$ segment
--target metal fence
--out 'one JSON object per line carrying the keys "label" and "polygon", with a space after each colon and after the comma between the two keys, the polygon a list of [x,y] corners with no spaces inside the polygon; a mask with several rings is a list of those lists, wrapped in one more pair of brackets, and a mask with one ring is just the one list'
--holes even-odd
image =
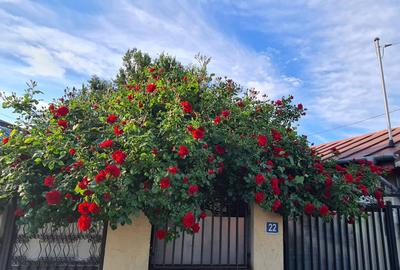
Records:
{"label": "metal fence", "polygon": [[369,209],[368,214],[368,218],[357,219],[354,224],[348,224],[347,220],[341,216],[335,216],[332,222],[326,223],[322,219],[317,217],[303,216],[296,220],[285,220],[284,226],[285,262],[285,270],[310,269],[319,269],[334,270],[341,269],[345,270],[349,269],[364,270],[383,269],[396,270],[400,270],[398,247],[400,244],[400,205],[393,205],[388,201],[384,209]]}
{"label": "metal fence", "polygon": [[195,234],[182,233],[177,239],[171,241],[159,240],[154,237],[154,232],[151,247],[150,269],[249,269],[249,213],[247,204],[240,202],[230,203],[226,201],[218,201],[206,209],[207,217],[200,222],[201,229],[199,233]]}
{"label": "metal fence", "polygon": [[84,232],[79,232],[75,224],[63,227],[54,227],[49,223],[33,235],[28,233],[26,225],[16,226],[13,216],[13,208],[11,204],[4,214],[2,219],[4,223],[0,249],[0,269],[94,269],[102,269],[102,265],[104,254],[106,227],[103,222],[98,223],[96,230]]}

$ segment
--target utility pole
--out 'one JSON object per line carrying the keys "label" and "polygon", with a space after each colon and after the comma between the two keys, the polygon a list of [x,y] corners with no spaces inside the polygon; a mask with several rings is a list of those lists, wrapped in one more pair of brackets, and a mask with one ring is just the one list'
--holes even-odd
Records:
{"label": "utility pole", "polygon": [[[389,145],[390,147],[394,147],[394,143],[392,133],[391,123],[389,111],[389,107],[388,102],[386,89],[384,75],[382,60],[381,49],[379,42],[380,39],[378,37],[374,39],[374,40],[376,51],[377,56],[380,69],[382,90],[384,98],[384,103],[385,111],[387,122],[388,137],[389,141]],[[392,45],[390,44],[386,45],[384,45],[384,48]]]}

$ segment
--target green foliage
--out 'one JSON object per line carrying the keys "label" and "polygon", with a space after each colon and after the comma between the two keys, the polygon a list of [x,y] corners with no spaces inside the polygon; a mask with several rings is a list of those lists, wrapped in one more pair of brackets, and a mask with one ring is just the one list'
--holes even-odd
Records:
{"label": "green foliage", "polygon": [[[371,164],[352,164],[345,168],[337,168],[334,161],[323,162],[309,148],[306,138],[297,134],[295,123],[305,112],[301,105],[294,105],[292,96],[275,101],[257,99],[254,90],[245,91],[232,80],[207,74],[206,68],[209,58],[199,57],[201,65],[185,67],[174,58],[164,54],[154,60],[137,50],[129,50],[125,56],[123,65],[113,84],[95,77],[81,89],[72,89],[61,99],[51,104],[48,110],[36,111],[33,84],[23,98],[12,96],[6,97],[3,106],[13,108],[25,117],[24,129],[12,131],[8,141],[0,147],[1,176],[0,181],[1,198],[5,201],[17,195],[23,215],[21,222],[28,222],[33,230],[48,222],[62,225],[84,216],[98,220],[107,219],[112,227],[131,223],[131,217],[143,211],[155,227],[167,229],[169,238],[176,235],[175,227],[196,233],[196,224],[204,207],[218,196],[224,196],[232,200],[256,201],[262,208],[293,217],[311,209],[310,214],[329,217],[336,212],[351,217],[362,214],[361,196],[373,194],[377,188],[379,168]],[[52,205],[47,197],[51,191],[58,191],[63,197]],[[100,206],[100,211],[93,209],[86,213],[80,208],[86,202]],[[105,140],[112,140],[111,147],[104,147]],[[78,224],[83,231],[85,221],[79,219]],[[54,183],[45,178],[54,176]],[[377,200],[382,200],[377,190]],[[168,220],[171,227],[164,227]]]}

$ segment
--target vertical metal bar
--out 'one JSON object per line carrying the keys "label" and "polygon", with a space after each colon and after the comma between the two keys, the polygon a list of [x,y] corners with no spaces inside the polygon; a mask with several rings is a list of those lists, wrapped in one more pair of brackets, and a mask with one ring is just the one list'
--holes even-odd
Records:
{"label": "vertical metal bar", "polygon": [[205,219],[202,219],[202,226],[201,231],[202,229],[201,235],[202,233],[201,238],[201,249],[200,264],[203,264],[203,257],[204,243],[204,239],[205,223]]}
{"label": "vertical metal bar", "polygon": [[359,268],[358,256],[357,239],[356,228],[356,224],[354,221],[353,226],[353,233],[354,247],[355,261],[356,265],[356,269],[358,270]]}
{"label": "vertical metal bar", "polygon": [[[103,221],[102,223],[103,225],[101,245],[100,250],[100,254],[99,269],[103,269],[104,260],[105,250],[106,241],[107,235],[108,223],[107,221]],[[150,254],[152,254],[152,246],[153,240],[151,240],[150,250]],[[154,235],[153,232],[153,228],[152,231],[152,236]],[[149,263],[151,260],[150,258]],[[1,266],[0,268],[1,270]]]}
{"label": "vertical metal bar", "polygon": [[313,257],[313,242],[312,225],[312,217],[310,216],[308,216],[309,230],[309,244],[310,260],[311,270],[315,269],[314,268]]}
{"label": "vertical metal bar", "polygon": [[[175,252],[176,238],[174,238],[173,241],[172,257],[172,264],[175,264]],[[174,231],[176,231],[176,225],[174,228]]]}
{"label": "vertical metal bar", "polygon": [[192,242],[191,247],[192,245],[191,250],[191,264],[193,264],[193,259],[194,251],[194,247],[195,233],[193,233],[192,236]]}
{"label": "vertical metal bar", "polygon": [[363,269],[366,269],[365,255],[364,248],[364,241],[363,236],[364,236],[362,228],[362,219],[360,216],[358,219],[359,230],[360,232],[360,246],[362,258],[362,263]]}
{"label": "vertical metal bar", "polygon": [[213,249],[214,243],[213,245],[214,239],[214,221],[215,205],[213,201],[212,206],[212,219],[211,236],[211,245],[210,252],[211,250],[210,262],[211,266],[213,263]]}
{"label": "vertical metal bar", "polygon": [[320,247],[321,249],[320,238],[320,230],[319,221],[319,217],[315,217],[317,233],[317,255],[318,265],[318,269],[322,269],[322,259],[321,252]]}
{"label": "vertical metal bar", "polygon": [[247,203],[244,209],[245,213],[244,214],[244,242],[243,240],[244,248],[244,256],[243,260],[245,265],[247,266],[247,262],[248,254],[247,255],[248,249],[248,239],[246,238],[250,238],[247,233],[247,228],[249,227],[247,223],[248,221],[248,206]]}
{"label": "vertical metal bar", "polygon": [[249,245],[250,247],[250,237],[248,237],[249,233],[249,231],[248,231],[250,227],[249,222],[250,222],[249,213],[249,205],[246,204],[245,209],[245,220],[244,225],[245,223],[244,230],[244,251],[245,249],[244,256],[244,261],[246,266],[249,266],[250,258]]}
{"label": "vertical metal bar", "polygon": [[228,203],[227,201],[227,206],[228,222],[228,233],[227,237],[228,235],[227,248],[227,264],[230,264],[230,231],[231,215],[231,205],[230,200]]}
{"label": "vertical metal bar", "polygon": [[181,252],[181,257],[180,264],[183,264],[183,259],[184,249],[184,245],[185,231],[182,232],[182,237]]}
{"label": "vertical metal bar", "polygon": [[350,242],[349,235],[349,226],[350,226],[347,222],[345,217],[343,217],[343,222],[345,230],[346,239],[346,243],[347,257],[348,269],[350,269],[352,268],[351,261]]}
{"label": "vertical metal bar", "polygon": [[337,269],[336,254],[336,247],[335,230],[335,223],[333,218],[331,221],[331,227],[332,243],[333,259],[333,269]]}
{"label": "vertical metal bar", "polygon": [[238,200],[236,203],[236,231],[235,254],[236,265],[238,265],[238,246],[239,238],[238,225],[239,221],[240,205]]}
{"label": "vertical metal bar", "polygon": [[387,270],[388,269],[387,260],[388,259],[386,251],[386,244],[385,240],[384,227],[382,219],[382,209],[379,209],[378,215],[379,217],[379,222],[380,232],[382,243],[383,251],[383,255],[385,270]]}
{"label": "vertical metal bar", "polygon": [[289,270],[290,268],[290,264],[289,245],[289,223],[288,218],[289,217],[285,216],[283,218],[283,234],[284,254],[284,270]]}
{"label": "vertical metal bar", "polygon": [[344,262],[345,256],[344,258],[343,244],[342,227],[342,217],[343,216],[339,215],[337,217],[338,230],[339,238],[339,243],[340,261],[341,269],[343,270],[345,269]]}
{"label": "vertical metal bar", "polygon": [[380,269],[380,264],[379,255],[378,244],[377,240],[378,234],[376,226],[376,218],[375,211],[371,211],[373,227],[374,243],[375,255],[377,267],[377,269]]}
{"label": "vertical metal bar", "polygon": [[[166,248],[167,242],[165,238],[163,241],[163,265],[165,265],[166,250]],[[168,227],[168,224],[166,224],[166,227]]]}
{"label": "vertical metal bar", "polygon": [[222,205],[222,200],[220,203],[220,214],[219,221],[220,219],[219,226],[219,260],[218,260],[220,265],[221,264],[222,254],[221,255],[222,251],[222,221],[223,209],[224,205]]}
{"label": "vertical metal bar", "polygon": [[325,221],[323,224],[323,229],[325,245],[325,269],[329,270],[328,248],[327,230],[327,224]]}
{"label": "vertical metal bar", "polygon": [[302,249],[301,260],[302,270],[305,270],[305,249],[304,232],[304,228],[305,230],[304,223],[304,216],[303,214],[300,218],[301,236],[301,251]]}
{"label": "vertical metal bar", "polygon": [[367,236],[368,249],[369,263],[370,264],[369,269],[372,269],[373,268],[372,255],[371,245],[370,232],[369,217],[369,215],[366,220]]}
{"label": "vertical metal bar", "polygon": [[295,270],[297,270],[298,264],[297,259],[298,255],[297,242],[297,223],[296,219],[293,219],[293,223],[294,237],[294,252],[295,266]]}

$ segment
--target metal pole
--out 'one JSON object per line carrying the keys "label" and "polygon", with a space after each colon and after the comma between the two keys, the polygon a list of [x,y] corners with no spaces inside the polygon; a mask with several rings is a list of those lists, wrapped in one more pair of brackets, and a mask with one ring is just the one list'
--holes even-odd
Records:
{"label": "metal pole", "polygon": [[378,37],[374,39],[374,40],[376,51],[377,56],[380,69],[381,77],[382,90],[384,98],[385,114],[386,112],[387,126],[388,132],[389,146],[392,147],[394,146],[394,140],[393,142],[391,123],[387,98],[386,88],[385,83],[383,67],[382,60],[381,52],[379,42],[380,39]]}

